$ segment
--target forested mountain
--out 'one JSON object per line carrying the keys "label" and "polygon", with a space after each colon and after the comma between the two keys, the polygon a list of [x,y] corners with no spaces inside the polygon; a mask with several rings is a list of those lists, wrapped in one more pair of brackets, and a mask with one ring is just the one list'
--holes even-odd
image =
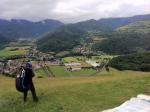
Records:
{"label": "forested mountain", "polygon": [[144,71],[150,71],[150,52],[146,52],[148,53],[139,53],[127,55],[116,57],[111,60],[109,64],[109,66],[116,68],[120,70],[129,70]]}
{"label": "forested mountain", "polygon": [[148,15],[140,15],[131,17],[127,17],[113,18],[109,18],[97,20],[92,20],[94,19],[90,20],[81,22],[75,24],[73,24],[79,28],[81,28],[86,31],[92,30],[96,30],[104,32],[109,31],[113,31],[115,29],[128,24],[138,21],[141,21],[150,20],[150,14],[146,14]]}
{"label": "forested mountain", "polygon": [[56,52],[70,50],[74,47],[81,44],[80,43],[81,38],[85,38],[86,33],[83,31],[79,29],[74,26],[68,25],[66,25],[54,31],[49,33],[42,38],[38,40],[37,45],[38,45],[38,49],[45,52],[55,51]]}
{"label": "forested mountain", "polygon": [[128,32],[133,33],[131,32],[135,33],[148,34],[150,34],[150,20],[146,21],[140,21],[129,24],[124,26],[117,29],[116,30],[116,31],[121,32]]}
{"label": "forested mountain", "polygon": [[[130,37],[134,37],[133,38],[137,35],[136,34],[122,33],[116,32],[112,32],[112,31],[121,26],[126,25],[130,23],[142,20],[150,20],[150,14],[146,15],[143,15],[130,17],[118,18],[112,18],[96,20],[91,20],[80,22],[75,24],[71,24],[65,25],[57,29],[52,33],[50,33],[43,37],[43,39],[38,40],[38,43],[40,43],[38,46],[39,49],[43,51],[58,51],[67,50],[73,48],[73,46],[77,46],[80,42],[79,43],[80,37],[81,37],[87,33],[85,32],[92,31],[97,31],[102,32],[103,37],[107,38],[111,38],[101,43],[97,43],[97,44],[93,46],[93,49],[100,50],[110,53],[129,53],[136,50],[135,49],[135,48],[132,49],[129,48],[134,47],[137,49],[141,49],[140,48],[143,44],[149,40],[149,39],[147,36],[145,37],[146,41],[141,38],[141,35],[136,38],[131,40]],[[127,46],[127,43],[131,43],[130,44],[134,43],[134,41],[141,41],[140,46],[136,43],[132,45]],[[123,40],[122,41],[122,37],[128,37]],[[120,44],[120,43],[124,45],[122,47]],[[114,43],[117,46],[113,46]],[[116,37],[121,37],[119,38],[114,38]],[[145,47],[144,45],[144,49],[145,51]],[[79,30],[74,30],[77,29]],[[147,45],[146,48],[147,50]]]}
{"label": "forested mountain", "polygon": [[3,48],[7,43],[8,45],[9,39],[4,36],[5,35],[0,34],[0,49]]}
{"label": "forested mountain", "polygon": [[[20,37],[24,38],[29,37],[38,37],[49,31],[59,27],[63,25],[65,25],[61,22],[56,20],[53,20],[49,19],[37,22],[33,22],[25,20],[19,19],[13,19],[9,21],[7,20],[0,19],[0,33],[1,33],[9,37],[20,38]],[[90,20],[81,22],[74,24],[68,24],[71,26],[78,27],[76,28],[81,29],[85,31],[95,30],[103,32],[112,31],[115,29],[133,22],[140,21],[150,20],[150,14],[146,14],[148,15],[142,15],[130,17],[114,18],[109,18],[97,20]]]}
{"label": "forested mountain", "polygon": [[129,24],[124,26],[117,29],[113,32],[106,34],[103,35],[103,36],[108,39],[103,40],[105,41],[99,42],[93,45],[93,49],[95,50],[99,50],[103,51],[107,53],[116,54],[126,54],[138,52],[150,51],[150,20],[146,20],[148,21],[140,21]]}
{"label": "forested mountain", "polygon": [[112,36],[106,39],[101,42],[99,42],[93,45],[93,49],[96,50],[102,51],[110,54],[126,54],[140,52],[149,51],[150,49],[150,36],[148,35],[136,33],[121,33],[117,34],[118,33],[111,35]]}
{"label": "forested mountain", "polygon": [[[58,21],[54,20],[46,20],[38,22],[33,22],[25,20],[14,20],[8,21],[4,20],[0,20],[0,32],[5,34],[8,37],[13,37],[17,38],[24,37],[22,38],[33,37],[38,37],[48,32],[50,32],[43,36],[42,37],[42,38],[38,40],[37,45],[39,50],[41,50],[45,52],[49,51],[53,51],[57,52],[65,50],[69,50],[76,46],[80,44],[81,37],[82,38],[84,38],[88,31],[100,31],[103,37],[108,38],[103,41],[99,43],[94,44],[93,47],[94,50],[100,50],[109,53],[121,54],[125,54],[133,52],[146,51],[150,49],[149,42],[149,26],[150,14],[147,15],[142,15],[130,17],[116,18],[111,18],[96,20],[91,20],[80,22],[75,24],[71,24],[65,25],[62,23]],[[140,35],[139,32],[143,32]]]}
{"label": "forested mountain", "polygon": [[7,20],[0,19],[0,33],[1,33],[7,36],[7,37],[18,38],[26,38],[30,37],[30,38],[34,37],[38,37],[51,30],[59,27],[63,25],[63,23],[59,21],[55,20],[45,20],[37,22],[33,22],[25,20],[17,19],[13,19],[9,21]]}

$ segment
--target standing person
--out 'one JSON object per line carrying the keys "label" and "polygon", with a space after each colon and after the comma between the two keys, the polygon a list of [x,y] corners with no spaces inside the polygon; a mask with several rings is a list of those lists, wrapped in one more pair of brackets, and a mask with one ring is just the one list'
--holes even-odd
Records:
{"label": "standing person", "polygon": [[33,101],[37,101],[36,102],[38,101],[38,97],[37,97],[34,85],[32,79],[34,77],[34,73],[32,69],[32,63],[31,62],[27,62],[26,64],[25,71],[25,79],[24,77],[25,82],[25,86],[29,88],[27,91],[24,92],[24,102],[26,102],[27,98],[28,91],[29,89],[31,91],[33,99]]}

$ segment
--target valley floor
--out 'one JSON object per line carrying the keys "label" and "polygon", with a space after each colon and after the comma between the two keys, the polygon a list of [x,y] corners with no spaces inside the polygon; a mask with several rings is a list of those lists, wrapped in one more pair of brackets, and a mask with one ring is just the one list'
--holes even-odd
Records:
{"label": "valley floor", "polygon": [[62,77],[50,78],[46,77],[42,78],[34,78],[34,82],[36,87],[37,93],[39,97],[39,102],[37,103],[32,102],[31,94],[29,94],[28,100],[25,104],[23,101],[23,95],[15,90],[15,80],[11,78],[0,76],[0,111],[3,112],[101,112],[102,110],[115,107],[119,105],[132,97],[136,96],[141,93],[145,94],[150,95],[150,72],[145,73],[145,72],[122,71],[118,71],[113,69],[111,69],[109,73],[105,73],[105,72],[100,73],[95,76],[83,77]]}

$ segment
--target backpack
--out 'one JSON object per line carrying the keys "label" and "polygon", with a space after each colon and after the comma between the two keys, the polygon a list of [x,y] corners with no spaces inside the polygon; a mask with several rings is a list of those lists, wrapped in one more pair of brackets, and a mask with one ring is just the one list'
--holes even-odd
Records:
{"label": "backpack", "polygon": [[29,87],[25,86],[25,69],[22,67],[19,73],[17,74],[16,79],[16,89],[20,92],[24,92],[28,90],[28,88]]}

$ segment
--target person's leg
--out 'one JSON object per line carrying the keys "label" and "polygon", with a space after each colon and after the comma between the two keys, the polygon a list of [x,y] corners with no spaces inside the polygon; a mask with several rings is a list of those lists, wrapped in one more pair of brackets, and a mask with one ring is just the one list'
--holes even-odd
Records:
{"label": "person's leg", "polygon": [[30,87],[31,93],[32,91],[32,96],[34,101],[38,101],[38,97],[37,99],[35,88],[33,83],[31,83]]}
{"label": "person's leg", "polygon": [[25,91],[24,94],[24,102],[26,102],[27,98],[28,91]]}

